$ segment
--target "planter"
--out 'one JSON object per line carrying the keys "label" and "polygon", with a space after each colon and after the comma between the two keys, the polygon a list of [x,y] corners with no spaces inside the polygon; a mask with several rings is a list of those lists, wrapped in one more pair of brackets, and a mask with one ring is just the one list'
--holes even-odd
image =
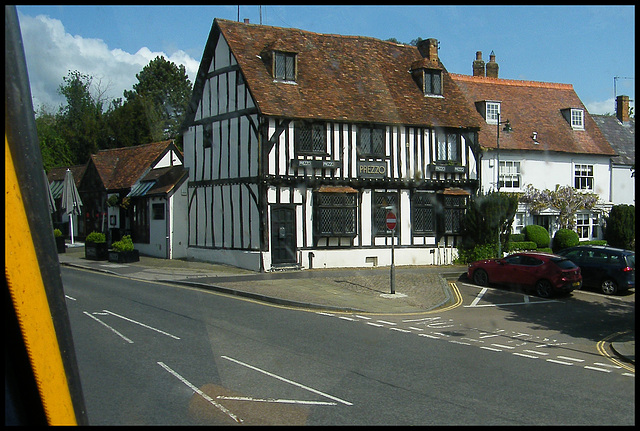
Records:
{"label": "planter", "polygon": [[107,260],[109,256],[109,252],[106,241],[103,243],[85,242],[85,258],[91,260]]}
{"label": "planter", "polygon": [[56,245],[58,254],[59,253],[64,253],[66,252],[65,239],[64,237],[55,237]]}
{"label": "planter", "polygon": [[119,251],[109,250],[108,255],[108,259],[110,262],[123,263],[135,262],[139,261],[139,251],[135,249],[131,251]]}

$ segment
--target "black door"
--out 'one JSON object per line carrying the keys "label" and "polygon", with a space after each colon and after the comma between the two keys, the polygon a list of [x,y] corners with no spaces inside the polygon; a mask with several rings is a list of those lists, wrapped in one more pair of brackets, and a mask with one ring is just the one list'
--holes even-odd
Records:
{"label": "black door", "polygon": [[272,218],[271,225],[272,262],[274,265],[281,264],[294,264],[297,262],[296,257],[296,234],[295,211],[295,207],[291,206],[273,206],[271,213]]}

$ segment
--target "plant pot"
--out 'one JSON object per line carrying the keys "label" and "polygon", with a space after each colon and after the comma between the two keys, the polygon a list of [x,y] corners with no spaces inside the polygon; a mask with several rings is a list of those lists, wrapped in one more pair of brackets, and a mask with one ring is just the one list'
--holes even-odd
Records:
{"label": "plant pot", "polygon": [[135,249],[131,251],[119,251],[109,250],[108,255],[108,259],[110,262],[123,263],[135,262],[139,261],[139,251]]}
{"label": "plant pot", "polygon": [[91,260],[107,260],[109,252],[106,241],[103,243],[85,242],[85,258]]}
{"label": "plant pot", "polygon": [[56,245],[58,254],[59,253],[65,253],[66,251],[65,241],[64,237],[55,237]]}

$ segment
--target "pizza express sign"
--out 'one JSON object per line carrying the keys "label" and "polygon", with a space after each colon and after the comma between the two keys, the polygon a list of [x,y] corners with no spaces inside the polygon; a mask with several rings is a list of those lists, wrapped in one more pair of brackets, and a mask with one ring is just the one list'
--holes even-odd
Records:
{"label": "pizza express sign", "polygon": [[385,178],[387,175],[387,167],[386,162],[382,161],[359,161],[357,167],[357,176],[360,178]]}

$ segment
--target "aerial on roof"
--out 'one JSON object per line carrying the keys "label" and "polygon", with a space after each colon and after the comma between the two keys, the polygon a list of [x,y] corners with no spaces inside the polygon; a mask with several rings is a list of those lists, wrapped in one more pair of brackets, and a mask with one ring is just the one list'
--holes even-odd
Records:
{"label": "aerial on roof", "polygon": [[[477,129],[481,124],[464,102],[464,97],[451,79],[437,56],[437,44],[435,51],[435,60],[428,62],[430,68],[443,71],[442,96],[434,97],[426,96],[412,76],[411,69],[425,66],[424,57],[416,46],[393,43],[368,37],[322,34],[295,29],[235,22],[216,18],[204,52],[198,76],[194,88],[194,97],[201,95],[206,75],[210,68],[219,38],[225,39],[261,114],[269,116],[351,122],[363,122]],[[273,79],[269,63],[272,50],[295,54],[297,65],[295,82],[284,82]]]}
{"label": "aerial on roof", "polygon": [[[465,95],[470,106],[486,101],[500,102],[500,122],[509,120],[512,130],[508,133],[500,133],[500,148],[510,150],[548,151],[583,154],[613,155],[615,153],[591,117],[570,84],[564,84],[513,80],[455,74],[450,75]],[[478,141],[481,146],[487,148],[497,148],[497,126],[485,123],[479,133]],[[583,111],[584,117],[584,130],[574,130],[563,115],[563,111],[574,108]],[[473,114],[484,122],[484,119],[476,109]]]}

